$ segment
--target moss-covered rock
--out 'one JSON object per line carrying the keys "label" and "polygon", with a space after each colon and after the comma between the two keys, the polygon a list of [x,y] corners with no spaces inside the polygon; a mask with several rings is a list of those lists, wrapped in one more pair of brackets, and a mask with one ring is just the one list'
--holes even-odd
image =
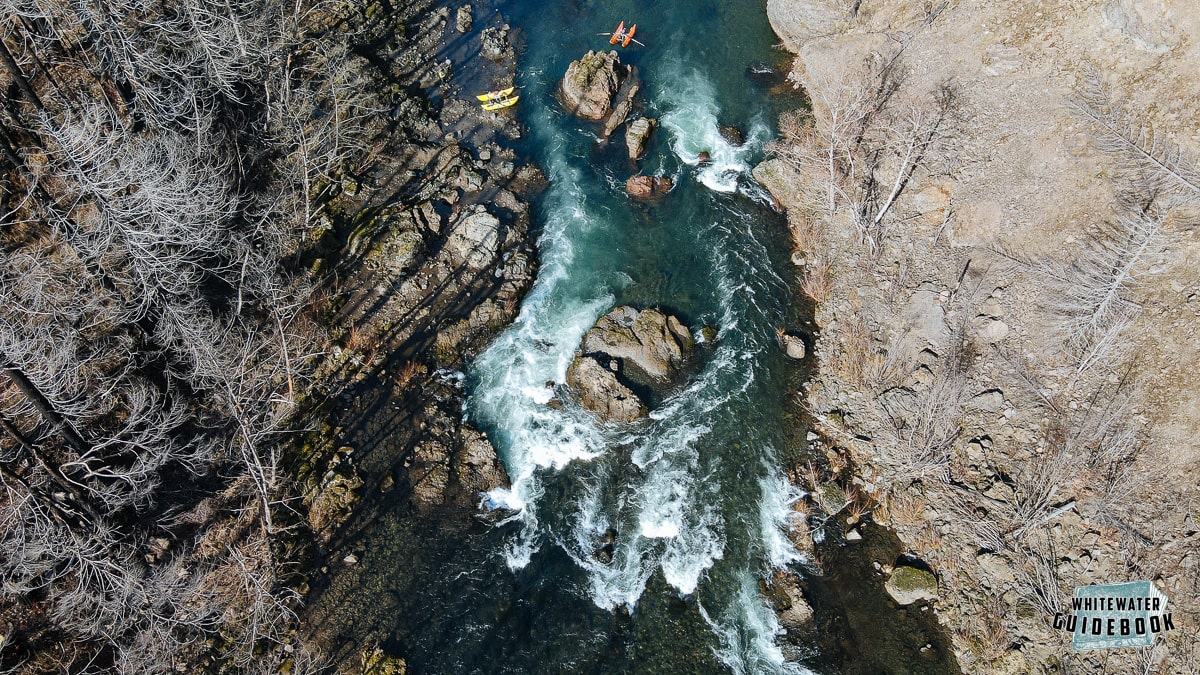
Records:
{"label": "moss-covered rock", "polygon": [[378,645],[365,648],[361,655],[361,675],[407,675],[407,665],[404,659],[386,654]]}
{"label": "moss-covered rock", "polygon": [[927,571],[909,566],[898,566],[894,570],[885,585],[885,589],[895,602],[903,607],[919,601],[930,601],[938,598],[938,582],[936,576]]}

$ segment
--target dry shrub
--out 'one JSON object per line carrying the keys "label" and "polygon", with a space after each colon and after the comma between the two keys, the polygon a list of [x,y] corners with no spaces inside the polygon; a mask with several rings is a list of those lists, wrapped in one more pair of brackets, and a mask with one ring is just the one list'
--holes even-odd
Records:
{"label": "dry shrub", "polygon": [[833,371],[840,381],[862,388],[868,381],[868,374],[873,371],[874,356],[871,349],[873,335],[870,327],[859,312],[852,312],[844,320],[840,321],[839,342],[840,349],[832,358]]}
{"label": "dry shrub", "polygon": [[923,498],[905,491],[892,489],[885,493],[875,511],[876,520],[894,527],[910,526],[924,521],[925,502]]}
{"label": "dry shrub", "polygon": [[817,303],[824,302],[828,297],[832,289],[832,273],[829,262],[820,257],[814,257],[808,261],[803,274],[801,285],[801,289],[803,293]]}
{"label": "dry shrub", "polygon": [[427,367],[422,363],[415,361],[405,361],[399,368],[394,375],[394,379],[397,389],[402,391],[408,389],[413,382],[418,380],[426,375],[428,371]]}
{"label": "dry shrub", "polygon": [[821,237],[816,225],[816,219],[801,215],[789,216],[789,230],[794,250],[809,253],[820,250],[823,246]]}
{"label": "dry shrub", "polygon": [[357,324],[353,324],[349,329],[345,337],[345,349],[354,352],[363,352],[370,347],[373,342],[367,331]]}

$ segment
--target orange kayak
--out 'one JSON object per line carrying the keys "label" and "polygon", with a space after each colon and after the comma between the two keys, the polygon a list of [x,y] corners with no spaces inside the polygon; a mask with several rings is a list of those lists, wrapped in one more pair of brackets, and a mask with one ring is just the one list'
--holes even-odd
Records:
{"label": "orange kayak", "polygon": [[626,34],[622,43],[622,47],[627,47],[633,39],[636,32],[637,26],[636,24],[633,24],[627,34]]}
{"label": "orange kayak", "polygon": [[610,44],[615,44],[620,41],[624,38],[624,22],[622,21],[619,25],[617,29],[612,35],[610,40]]}

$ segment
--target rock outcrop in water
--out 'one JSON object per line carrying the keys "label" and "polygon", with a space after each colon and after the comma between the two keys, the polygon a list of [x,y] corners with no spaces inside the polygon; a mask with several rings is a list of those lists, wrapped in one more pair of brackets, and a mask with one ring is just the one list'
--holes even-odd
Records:
{"label": "rock outcrop in water", "polygon": [[564,104],[571,113],[579,117],[594,121],[601,121],[607,118],[613,110],[614,100],[618,92],[622,81],[628,74],[628,70],[621,65],[617,51],[603,52],[590,51],[579,60],[571,63],[560,85],[559,92]]}
{"label": "rock outcrop in water", "polygon": [[646,406],[636,394],[618,380],[614,372],[602,365],[594,356],[577,356],[567,371],[567,386],[578,398],[581,405],[586,409],[594,413],[603,421],[631,422],[646,415],[648,411]]}
{"label": "rock outcrop in water", "polygon": [[666,194],[674,186],[670,178],[642,175],[638,174],[628,179],[626,183],[626,191],[632,197],[644,200],[651,200]]}
{"label": "rock outcrop in water", "polygon": [[567,387],[584,408],[606,421],[630,422],[647,415],[647,404],[633,390],[640,387],[660,392],[676,383],[695,352],[695,342],[689,330],[675,317],[654,309],[639,310],[623,305],[606,314],[584,336],[577,356],[567,373]]}
{"label": "rock outcrop in water", "polygon": [[654,309],[639,310],[624,305],[613,310],[601,318],[585,335],[580,350],[585,354],[604,354],[620,361],[622,372],[639,384],[657,388],[666,387],[673,383],[695,351],[695,342],[689,330],[675,317]]}
{"label": "rock outcrop in water", "polygon": [[644,155],[651,135],[658,125],[657,120],[653,118],[640,117],[629,123],[626,132],[626,146],[630,159],[636,161]]}

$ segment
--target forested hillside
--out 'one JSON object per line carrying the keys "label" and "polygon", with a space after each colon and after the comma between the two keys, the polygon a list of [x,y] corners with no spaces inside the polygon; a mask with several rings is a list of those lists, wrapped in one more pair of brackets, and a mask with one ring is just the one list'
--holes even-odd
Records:
{"label": "forested hillside", "polygon": [[300,648],[282,647],[296,608],[281,536],[298,518],[281,467],[281,447],[302,424],[296,417],[315,354],[325,346],[321,327],[307,319],[313,281],[301,265],[316,236],[323,200],[339,188],[342,169],[364,154],[371,118],[382,109],[350,49],[362,36],[355,7],[334,3],[197,0],[175,3],[43,0],[5,0],[0,17],[0,146],[3,152],[0,231],[0,564],[0,671],[148,673],[255,664],[270,671],[286,656],[297,673],[309,659]]}

